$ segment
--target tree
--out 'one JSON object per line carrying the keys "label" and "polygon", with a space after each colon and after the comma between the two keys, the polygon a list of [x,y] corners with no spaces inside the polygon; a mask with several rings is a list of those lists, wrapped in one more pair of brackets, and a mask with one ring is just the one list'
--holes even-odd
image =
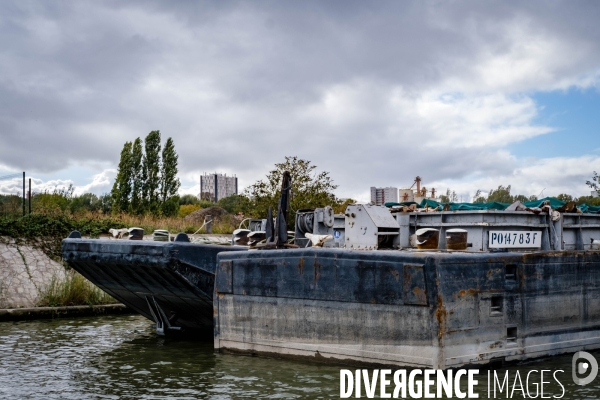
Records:
{"label": "tree", "polygon": [[235,214],[239,213],[246,214],[250,211],[251,207],[251,201],[247,196],[234,194],[230,196],[223,198],[218,201],[216,205],[226,210],[227,212]]}
{"label": "tree", "polygon": [[483,196],[480,189],[478,189],[473,197],[473,203],[484,203],[487,201],[486,197]]}
{"label": "tree", "polygon": [[440,195],[440,202],[443,203],[453,203],[457,202],[458,198],[458,197],[455,191],[451,191],[448,187],[446,194],[444,195]]}
{"label": "tree", "polygon": [[530,201],[528,197],[524,195],[520,194],[516,195],[515,195],[512,200],[513,203],[517,201],[524,203]]}
{"label": "tree", "polygon": [[131,194],[130,212],[134,214],[143,214],[144,209],[142,189],[144,181],[143,175],[143,164],[142,166],[143,157],[142,140],[138,137],[134,142],[132,148],[131,162],[132,196]]}
{"label": "tree", "polygon": [[593,176],[591,181],[586,181],[586,183],[589,187],[595,191],[599,191],[600,179],[596,171],[594,171],[593,174]]}
{"label": "tree", "polygon": [[102,212],[103,214],[107,214],[111,213],[112,209],[112,197],[110,193],[106,193],[99,197],[99,208]]}
{"label": "tree", "polygon": [[333,192],[338,187],[333,182],[328,173],[324,171],[319,173],[315,172],[316,166],[307,160],[286,156],[284,162],[275,164],[275,169],[269,172],[265,180],[260,180],[245,189],[245,195],[249,197],[251,202],[250,214],[256,217],[266,217],[269,206],[273,207],[275,216],[280,195],[282,177],[284,171],[290,171],[292,183],[288,226],[293,227],[296,211],[302,209],[312,209],[336,204],[337,200]]}
{"label": "tree", "polygon": [[173,139],[168,137],[162,152],[162,159],[160,179],[160,197],[162,212],[164,216],[172,216],[176,215],[179,207],[179,200],[178,191],[181,183],[177,177],[178,169],[178,156],[175,151]]}
{"label": "tree", "polygon": [[81,195],[73,197],[70,203],[70,209],[71,213],[75,213],[83,211],[97,211],[101,206],[100,202],[98,198],[95,194],[91,193],[85,193]]}
{"label": "tree", "polygon": [[185,194],[179,198],[179,205],[194,205],[199,204],[199,200],[198,197],[191,194]]}
{"label": "tree", "polygon": [[492,202],[509,203],[509,204],[513,203],[513,196],[510,195],[511,185],[505,186],[499,185],[496,190],[492,189],[489,194],[487,198],[487,202]]}
{"label": "tree", "polygon": [[142,189],[144,204],[144,210],[158,216],[160,208],[159,195],[160,178],[159,180],[160,164],[160,150],[161,146],[160,139],[160,131],[151,131],[145,139],[145,154],[143,158],[143,180],[144,178]]}
{"label": "tree", "polygon": [[586,204],[590,206],[600,206],[600,197],[586,196],[582,196],[575,200],[577,204],[577,205]]}
{"label": "tree", "polygon": [[339,214],[345,213],[347,207],[351,204],[355,204],[356,202],[357,201],[351,198],[346,198],[348,199],[338,199],[337,203],[334,206],[334,213]]}
{"label": "tree", "polygon": [[557,198],[557,199],[562,201],[566,203],[567,202],[574,201],[573,196],[572,196],[568,194],[562,193],[555,197]]}
{"label": "tree", "polygon": [[128,212],[136,214],[150,213],[154,215],[163,215],[172,216],[177,214],[179,206],[178,190],[181,184],[177,177],[178,169],[178,159],[172,138],[168,138],[162,153],[162,163],[161,159],[160,131],[151,131],[144,140],[144,147],[139,137],[133,142],[126,142],[121,153],[118,173],[111,193],[113,213]]}
{"label": "tree", "polygon": [[132,163],[131,164],[132,156],[132,142],[126,142],[121,152],[117,175],[111,192],[112,202],[112,209],[114,213],[127,212],[129,209],[130,196],[132,191],[132,175],[131,171]]}

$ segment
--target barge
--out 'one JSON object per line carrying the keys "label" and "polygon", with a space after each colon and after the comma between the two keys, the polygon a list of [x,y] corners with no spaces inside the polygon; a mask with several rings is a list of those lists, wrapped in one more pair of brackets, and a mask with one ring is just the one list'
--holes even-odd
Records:
{"label": "barge", "polygon": [[215,314],[215,348],[257,353],[302,356],[404,366],[444,368],[501,361],[515,361],[600,347],[600,252],[562,252],[544,251],[524,253],[457,253],[453,252],[357,251],[313,248],[299,251],[282,250],[241,253],[220,253],[217,271],[214,302]]}
{"label": "barge", "polygon": [[213,337],[213,308],[214,276],[217,254],[225,250],[232,252],[246,249],[235,247],[190,243],[186,234],[179,234],[174,242],[159,242],[135,240],[82,239],[78,232],[73,232],[62,244],[63,258],[70,266],[107,293],[133,310],[156,323],[157,334],[182,333],[200,337]]}
{"label": "barge", "polygon": [[215,349],[282,356],[296,356],[402,366],[449,368],[500,361],[516,361],[600,347],[600,214],[583,213],[572,205],[557,212],[551,200],[539,201],[539,207],[512,207],[512,212],[492,208],[421,212],[413,206],[392,208],[357,204],[348,206],[344,215],[334,215],[331,208],[298,211],[295,216],[294,244],[288,241],[287,192],[283,190],[276,218],[266,218],[265,242],[252,251],[242,246],[215,246],[187,243],[184,236],[172,243],[86,240],[76,236],[63,241],[63,256],[70,265],[107,292],[156,323],[160,335],[183,331],[212,333]]}

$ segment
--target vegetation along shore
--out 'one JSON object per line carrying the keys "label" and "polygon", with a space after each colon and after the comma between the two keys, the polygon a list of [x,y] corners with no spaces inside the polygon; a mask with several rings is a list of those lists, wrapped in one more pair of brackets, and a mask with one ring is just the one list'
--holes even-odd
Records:
{"label": "vegetation along shore", "polygon": [[[205,233],[204,218],[207,214],[213,217],[212,234],[230,234],[245,217],[264,218],[269,207],[276,208],[279,196],[281,177],[284,171],[290,171],[293,183],[290,210],[293,216],[296,210],[333,205],[336,213],[342,212],[354,199],[338,199],[334,193],[337,186],[327,171],[318,171],[310,161],[288,156],[262,179],[247,187],[242,194],[230,196],[216,202],[190,194],[179,196],[178,158],[172,138],[168,138],[162,149],[160,131],[151,131],[144,140],[138,138],[132,142],[126,142],[122,151],[117,175],[111,192],[100,196],[90,193],[75,195],[73,186],[31,194],[31,213],[22,214],[22,198],[17,195],[0,195],[0,308],[54,307],[113,304],[114,300],[63,263],[61,257],[61,242],[71,231],[76,230],[86,237],[97,238],[108,234],[111,228],[141,227],[148,234],[160,228],[173,233]],[[511,185],[500,186],[484,196],[479,190],[472,202],[510,202],[532,200],[532,196],[511,195]],[[600,199],[591,197],[574,198],[566,193],[555,196],[564,201],[574,201],[579,204],[600,205]],[[449,189],[439,198],[444,203],[458,201],[455,192]],[[597,178],[596,173],[587,185],[596,189]]]}

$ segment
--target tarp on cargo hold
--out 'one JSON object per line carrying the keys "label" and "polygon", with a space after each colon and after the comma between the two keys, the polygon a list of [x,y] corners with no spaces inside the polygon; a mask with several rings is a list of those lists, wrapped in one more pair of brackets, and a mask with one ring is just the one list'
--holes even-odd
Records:
{"label": "tarp on cargo hold", "polygon": [[[439,207],[441,211],[445,204],[449,204],[449,211],[462,211],[485,210],[504,210],[511,204],[495,202],[485,203],[443,203],[430,199],[423,199],[420,204],[416,204],[418,208],[429,208],[434,209]],[[567,203],[551,197],[548,197],[537,200],[522,203],[524,206],[530,208],[541,208],[547,200],[552,209],[557,209],[565,205]],[[584,204],[576,206],[578,209],[585,213],[600,213],[600,206],[591,206]],[[416,203],[412,202],[404,202],[400,203],[394,202],[389,202],[384,204],[387,207],[402,206],[407,206]]]}
{"label": "tarp on cargo hold", "polygon": [[545,202],[549,202],[550,207],[553,209],[557,209],[565,205],[567,203],[565,202],[555,198],[549,197],[548,197],[541,199],[532,201],[524,202],[523,203],[524,206],[530,208],[541,208],[544,204]]}
{"label": "tarp on cargo hold", "polygon": [[[445,204],[449,204],[450,206],[449,210],[454,211],[461,210],[459,211],[482,210],[504,210],[509,204],[495,202],[485,203],[444,203],[438,202],[434,200],[428,199],[423,199],[420,204],[416,204],[418,208],[428,208],[433,209],[437,208],[441,211]],[[406,206],[417,203],[412,202],[394,203],[396,202],[389,202],[384,204],[387,207],[402,206]]]}

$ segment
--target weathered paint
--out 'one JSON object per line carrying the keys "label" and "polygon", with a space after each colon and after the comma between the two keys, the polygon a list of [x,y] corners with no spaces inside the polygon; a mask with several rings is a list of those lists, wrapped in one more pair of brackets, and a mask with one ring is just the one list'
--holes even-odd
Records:
{"label": "weathered paint", "polygon": [[153,320],[146,297],[153,296],[168,318],[172,318],[172,324],[185,330],[212,333],[214,277],[217,254],[225,250],[235,251],[243,248],[175,242],[166,243],[162,242],[83,239],[64,239],[62,247],[64,261],[96,285],[127,306],[149,319]]}
{"label": "weathered paint", "polygon": [[600,347],[600,252],[469,253],[386,251],[353,251],[332,249],[262,251],[243,253],[222,253],[218,255],[217,283],[214,300],[215,314],[215,348],[254,352],[324,357],[390,364],[443,368],[482,363],[497,359],[511,361]]}
{"label": "weathered paint", "polygon": [[543,251],[527,253],[493,253],[394,251],[354,251],[338,249],[293,249],[247,252],[240,248],[182,243],[66,239],[63,243],[63,257],[70,265],[107,292],[141,314],[152,320],[146,297],[152,296],[176,326],[189,331],[214,333],[215,348],[336,359],[350,359],[362,362],[443,368],[488,362],[497,359],[512,361],[600,347],[600,251]]}

